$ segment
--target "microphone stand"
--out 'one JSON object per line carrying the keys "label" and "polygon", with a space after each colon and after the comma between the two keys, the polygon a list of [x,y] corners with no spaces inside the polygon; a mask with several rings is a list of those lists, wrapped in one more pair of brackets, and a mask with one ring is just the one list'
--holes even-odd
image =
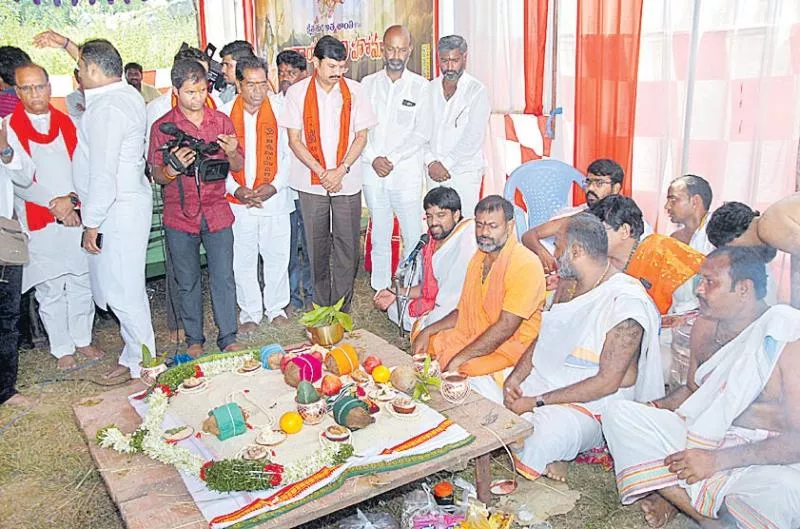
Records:
{"label": "microphone stand", "polygon": [[[410,275],[408,273],[408,262],[404,263],[397,271],[392,279],[396,295],[395,303],[398,311],[399,333],[401,339],[405,338],[404,322],[406,310],[410,301],[409,296],[411,286],[411,282],[415,276],[417,268],[418,258],[416,258],[411,262]],[[401,274],[402,276],[402,281],[405,285],[406,291],[401,304]]]}

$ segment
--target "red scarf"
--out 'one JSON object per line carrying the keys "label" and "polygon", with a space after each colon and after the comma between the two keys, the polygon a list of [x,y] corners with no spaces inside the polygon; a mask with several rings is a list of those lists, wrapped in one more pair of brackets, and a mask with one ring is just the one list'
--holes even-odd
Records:
{"label": "red scarf", "polygon": [[[306,147],[314,158],[327,170],[327,167],[321,142],[321,132],[316,83],[316,73],[311,79],[305,96],[303,118]],[[341,111],[336,166],[340,165],[347,152],[349,144],[349,137],[352,106],[352,97],[344,77],[340,77],[339,86],[342,96],[343,102]],[[320,185],[319,175],[311,171],[311,185]]]}
{"label": "red scarf", "polygon": [[423,247],[422,254],[422,261],[423,265],[421,285],[421,296],[409,302],[409,316],[417,318],[431,311],[435,306],[435,301],[439,291],[437,279],[434,274],[433,265],[433,257],[436,250],[436,242],[431,235],[429,231],[428,234],[431,240]]}
{"label": "red scarf", "polygon": [[[56,140],[60,133],[63,138],[71,160],[77,144],[77,132],[72,120],[66,115],[57,110],[49,104],[50,120],[50,128],[46,134],[39,133],[33,126],[20,101],[10,118],[9,125],[15,132],[21,145],[28,155],[31,156],[30,142],[41,144],[48,144]],[[44,228],[55,220],[48,208],[31,202],[26,202],[26,217],[29,231],[36,231]],[[34,173],[33,182],[37,180]]]}

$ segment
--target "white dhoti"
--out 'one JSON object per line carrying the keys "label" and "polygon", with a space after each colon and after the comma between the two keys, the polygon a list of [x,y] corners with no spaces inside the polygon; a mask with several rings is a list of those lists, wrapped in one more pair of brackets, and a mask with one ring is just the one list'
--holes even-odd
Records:
{"label": "white dhoti", "polygon": [[369,210],[372,223],[372,244],[371,259],[372,263],[371,286],[375,291],[391,287],[391,244],[394,215],[399,220],[404,251],[403,258],[407,258],[423,231],[422,220],[422,195],[421,180],[418,174],[408,176],[409,180],[415,181],[419,184],[408,188],[390,189],[381,183],[364,185],[363,190],[365,200]]}
{"label": "white dhoti", "polygon": [[762,316],[720,349],[696,370],[695,381],[699,387],[675,412],[622,402],[610,406],[603,418],[603,430],[615,463],[619,491],[622,503],[631,503],[650,492],[677,485],[686,491],[695,509],[703,516],[715,518],[724,504],[741,527],[794,528],[800,524],[800,464],[743,467],[714,474],[711,478],[689,485],[670,472],[664,462],[665,456],[690,448],[712,450],[762,441],[773,434],[762,430],[749,430],[733,426],[732,422],[748,408],[763,390],[772,374],[786,343],[800,339],[800,311],[787,306],[775,306],[766,311]]}
{"label": "white dhoti", "polygon": [[[630,504],[654,491],[679,485],[687,492],[695,509],[704,516],[714,518],[724,505],[742,528],[754,527],[791,529],[800,526],[800,465],[770,465],[745,467],[714,474],[711,478],[689,485],[670,472],[663,462],[667,456],[686,449],[688,430],[686,422],[674,412],[632,402],[616,402],[610,406],[604,418],[603,427],[608,444],[615,460],[619,493],[623,504]],[[732,427],[727,431],[719,449],[761,441],[773,435],[766,431]]]}
{"label": "white dhoti", "polygon": [[67,274],[41,282],[35,286],[35,296],[39,306],[39,313],[48,336],[51,354],[57,359],[74,353],[76,347],[84,347],[91,344],[95,307],[92,296],[90,277],[88,272],[80,275]]}
{"label": "white dhoti", "polygon": [[[631,319],[643,327],[643,332],[636,384],[591,402],[545,405],[521,416],[534,425],[534,432],[514,454],[518,472],[530,479],[537,479],[551,462],[572,460],[580,453],[602,444],[602,430],[600,421],[609,403],[619,400],[648,400],[662,396],[664,391],[658,346],[658,311],[639,282],[623,274],[616,274],[594,289],[566,303],[554,305],[550,311],[544,313],[540,332],[533,355],[533,370],[520,386],[524,395],[530,397],[540,395],[581,382],[598,374],[602,351],[607,333],[621,322]],[[476,380],[472,385],[482,384],[484,391],[492,390],[489,381]],[[495,400],[500,396],[496,391],[486,396]]]}
{"label": "white dhoti", "polygon": [[[290,213],[267,216],[251,214],[245,206],[231,204],[236,219],[232,227],[234,237],[233,256],[233,263],[237,302],[240,310],[239,319],[241,323],[260,323],[265,313],[270,322],[276,317],[285,315],[283,309],[289,304],[290,294],[288,267],[290,257],[291,235]],[[263,262],[263,292],[259,285],[258,274],[258,258],[260,254]]]}

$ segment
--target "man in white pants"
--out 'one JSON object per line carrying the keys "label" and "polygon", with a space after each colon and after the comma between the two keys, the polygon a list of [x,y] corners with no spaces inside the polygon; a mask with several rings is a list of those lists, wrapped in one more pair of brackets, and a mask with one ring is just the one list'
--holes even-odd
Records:
{"label": "man in white pants", "polygon": [[369,131],[369,139],[362,158],[364,165],[364,194],[372,222],[372,263],[371,286],[377,291],[388,288],[391,282],[391,240],[393,228],[393,214],[399,219],[406,258],[422,232],[423,145],[427,142],[426,132],[430,126],[430,114],[427,95],[428,81],[419,75],[407,70],[406,66],[412,49],[411,35],[404,26],[391,26],[385,31],[383,49],[385,68],[362,79],[363,86],[378,117],[378,125]]}
{"label": "man in white pants", "polygon": [[[83,247],[89,254],[89,268],[95,302],[102,308],[110,308],[120,321],[121,333],[125,345],[117,367],[106,374],[107,379],[123,375],[129,370],[131,377],[138,379],[143,345],[155,353],[155,342],[145,284],[146,254],[152,219],[152,191],[144,172],[144,149],[146,118],[144,101],[139,93],[122,79],[122,60],[117,50],[108,41],[98,39],[87,41],[80,49],[79,66],[86,96],[86,109],[78,129],[78,144],[73,162],[73,179],[82,205]],[[68,48],[75,45],[67,41]]]}
{"label": "man in white pants", "polygon": [[483,84],[465,71],[467,59],[467,43],[463,37],[456,35],[441,37],[438,43],[438,57],[442,74],[429,84],[429,95],[433,121],[430,139],[425,157],[428,189],[443,184],[456,190],[460,196],[464,215],[469,217],[474,215],[474,209],[480,198],[480,189],[485,166],[482,150],[491,110],[488,92]]}
{"label": "man in white pants", "polygon": [[7,142],[0,140],[0,148],[11,148],[8,156],[2,158],[0,169],[16,174],[10,177],[15,181],[33,181],[28,187],[15,186],[16,210],[23,227],[29,234],[30,261],[23,269],[22,293],[34,286],[40,315],[48,335],[51,354],[58,359],[58,369],[68,369],[76,366],[74,355],[76,351],[90,358],[100,358],[104,353],[91,345],[95,307],[93,301],[86,254],[80,248],[81,235],[80,218],[74,210],[72,196],[74,190],[71,167],[71,159],[77,145],[77,133],[71,118],[50,106],[50,85],[46,70],[33,64],[16,69],[17,91],[22,102],[7,119]]}
{"label": "man in white pants", "polygon": [[[267,64],[257,57],[243,57],[236,63],[236,76],[239,95],[220,109],[232,119],[237,136],[244,147],[244,170],[229,174],[226,185],[235,219],[233,226],[233,264],[240,323],[238,334],[243,335],[253,334],[265,314],[271,323],[287,322],[284,308],[289,304],[290,296],[288,268],[290,257],[291,228],[290,215],[295,206],[288,184],[288,174],[291,158],[286,131],[278,128],[276,118],[281,102],[278,96],[268,97]],[[263,296],[258,281],[258,254],[263,258]]]}

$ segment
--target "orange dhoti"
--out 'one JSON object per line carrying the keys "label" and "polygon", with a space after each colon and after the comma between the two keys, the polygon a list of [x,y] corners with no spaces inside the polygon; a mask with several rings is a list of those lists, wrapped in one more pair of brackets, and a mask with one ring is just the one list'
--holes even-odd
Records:
{"label": "orange dhoti", "polygon": [[503,311],[519,316],[523,321],[511,337],[495,351],[480,357],[474,358],[462,364],[458,370],[469,376],[479,376],[493,373],[515,365],[525,351],[538,335],[545,298],[545,279],[541,263],[535,255],[512,237],[508,241],[493,265],[485,281],[481,279],[486,253],[478,251],[470,261],[458,307],[458,317],[455,327],[431,336],[428,352],[437,359],[443,368],[467,346],[498,321]]}

